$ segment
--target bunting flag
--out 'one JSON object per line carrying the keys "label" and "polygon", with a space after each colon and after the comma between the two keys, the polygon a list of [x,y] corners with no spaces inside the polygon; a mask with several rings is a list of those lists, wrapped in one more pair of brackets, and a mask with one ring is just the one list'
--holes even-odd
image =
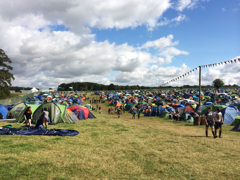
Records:
{"label": "bunting flag", "polygon": [[[217,63],[210,64],[206,65],[199,66],[199,67],[206,68],[215,67],[220,65],[224,65],[224,64],[226,65],[231,63],[231,64],[233,63],[240,62],[240,58],[236,58],[238,59],[234,59],[221,62]],[[167,82],[166,82],[159,87],[161,87],[165,85],[167,85],[171,83],[172,82],[179,80],[184,77],[190,74],[196,70],[196,71],[200,69],[197,67],[191,70],[192,71],[187,72],[180,76],[178,76],[178,77],[171,80]]]}

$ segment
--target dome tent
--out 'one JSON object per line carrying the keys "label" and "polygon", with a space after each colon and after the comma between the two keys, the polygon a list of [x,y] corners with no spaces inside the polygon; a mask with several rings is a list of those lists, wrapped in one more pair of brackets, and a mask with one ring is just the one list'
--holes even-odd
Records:
{"label": "dome tent", "polygon": [[47,108],[48,112],[49,112],[50,124],[67,123],[74,123],[74,121],[70,115],[69,114],[67,110],[66,106],[57,104],[50,102],[49,103],[45,103],[39,106],[35,112],[34,111],[33,118],[33,123],[36,123],[40,116],[44,108]]}
{"label": "dome tent", "polygon": [[3,120],[4,119],[7,117],[8,111],[4,106],[0,104],[0,112],[3,116]]}
{"label": "dome tent", "polygon": [[39,105],[33,104],[20,103],[16,105],[9,111],[8,115],[10,113],[12,113],[13,117],[16,118],[17,123],[18,122],[23,122],[24,120],[24,113],[29,105],[31,108],[32,113],[34,113],[36,109],[37,109]]}

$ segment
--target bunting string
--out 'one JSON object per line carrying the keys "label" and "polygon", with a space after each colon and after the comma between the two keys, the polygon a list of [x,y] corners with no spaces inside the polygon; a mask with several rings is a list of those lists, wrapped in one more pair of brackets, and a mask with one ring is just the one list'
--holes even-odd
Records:
{"label": "bunting string", "polygon": [[[220,62],[218,63],[216,63],[205,65],[199,66],[202,68],[207,68],[216,67],[218,66],[230,64],[240,62],[240,58],[236,59]],[[185,73],[182,75],[175,78],[160,85],[160,87],[165,86],[171,83],[172,82],[174,82],[181,79],[181,78],[185,77],[190,74],[195,72],[200,69],[199,68],[198,66],[197,68],[195,68],[186,73]]]}

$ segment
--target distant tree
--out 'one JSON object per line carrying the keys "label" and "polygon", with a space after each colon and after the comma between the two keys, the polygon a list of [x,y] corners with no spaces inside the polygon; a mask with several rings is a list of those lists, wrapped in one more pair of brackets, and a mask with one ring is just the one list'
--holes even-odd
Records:
{"label": "distant tree", "polygon": [[10,95],[10,89],[9,91],[11,84],[12,80],[14,80],[14,77],[13,74],[9,71],[13,69],[9,64],[12,63],[11,59],[5,54],[4,50],[0,49],[0,88],[0,98],[4,98]]}
{"label": "distant tree", "polygon": [[115,90],[115,86],[112,82],[108,87],[108,90]]}
{"label": "distant tree", "polygon": [[219,88],[224,86],[224,82],[220,79],[216,79],[213,81],[213,85],[216,89],[220,89]]}

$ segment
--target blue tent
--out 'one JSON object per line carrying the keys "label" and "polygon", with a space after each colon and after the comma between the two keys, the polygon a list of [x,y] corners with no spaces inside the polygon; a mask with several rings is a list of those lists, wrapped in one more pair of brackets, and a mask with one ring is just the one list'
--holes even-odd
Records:
{"label": "blue tent", "polygon": [[176,109],[180,107],[187,107],[185,105],[181,104],[179,104],[179,105],[174,108]]}
{"label": "blue tent", "polygon": [[155,108],[157,107],[152,107],[151,109],[151,113],[149,110],[144,116],[155,116]]}
{"label": "blue tent", "polygon": [[11,105],[4,105],[5,108],[9,111],[16,105],[13,104]]}
{"label": "blue tent", "polygon": [[160,116],[161,115],[164,110],[165,112],[165,108],[164,108],[160,106],[156,107],[157,109],[157,116]]}
{"label": "blue tent", "polygon": [[209,106],[207,105],[212,105],[214,103],[210,102],[207,102],[207,101],[202,105]]}
{"label": "blue tent", "polygon": [[174,112],[176,110],[172,107],[166,107],[166,110],[169,112]]}
{"label": "blue tent", "polygon": [[8,110],[2,105],[0,103],[0,112],[3,116],[3,120],[4,118],[5,120],[8,113]]}
{"label": "blue tent", "polygon": [[78,108],[79,109],[76,109],[73,111],[76,116],[79,120],[86,119],[84,112],[82,109]]}
{"label": "blue tent", "polygon": [[88,116],[89,120],[91,118],[96,118],[89,110],[89,118]]}
{"label": "blue tent", "polygon": [[36,97],[41,101],[43,100],[43,97],[44,96],[40,95]]}
{"label": "blue tent", "polygon": [[240,116],[240,112],[236,109],[231,107],[225,107],[227,108],[223,108],[221,111],[223,115],[224,124],[232,124],[236,117],[239,116]]}

